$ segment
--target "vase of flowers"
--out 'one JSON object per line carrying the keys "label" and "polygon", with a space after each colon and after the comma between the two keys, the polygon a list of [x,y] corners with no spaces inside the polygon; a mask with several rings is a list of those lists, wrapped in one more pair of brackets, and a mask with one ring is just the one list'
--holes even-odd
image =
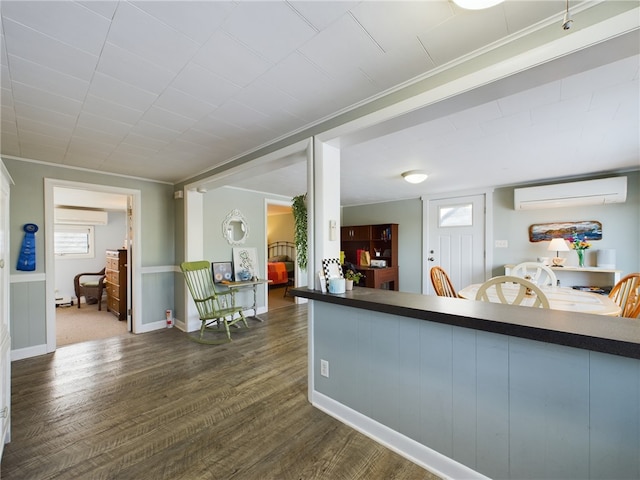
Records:
{"label": "vase of flowers", "polygon": [[577,234],[575,236],[568,239],[570,247],[575,250],[578,256],[578,263],[579,267],[584,267],[584,250],[585,250],[591,247],[591,243],[587,242],[584,236],[580,239]]}
{"label": "vase of flowers", "polygon": [[350,290],[352,289],[354,284],[358,284],[363,275],[362,273],[350,269],[345,272],[346,286],[346,290]]}

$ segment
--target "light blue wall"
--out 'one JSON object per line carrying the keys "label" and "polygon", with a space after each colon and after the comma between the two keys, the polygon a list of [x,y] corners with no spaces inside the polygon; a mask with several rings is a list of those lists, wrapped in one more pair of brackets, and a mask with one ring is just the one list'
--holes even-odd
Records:
{"label": "light blue wall", "polygon": [[[43,345],[46,341],[44,281],[40,277],[45,273],[44,178],[120,187],[141,191],[141,219],[142,227],[140,255],[142,268],[167,266],[171,270],[174,265],[174,220],[173,189],[171,185],[103,174],[11,159],[3,157],[3,161],[15,183],[11,188],[10,234],[11,250],[11,310],[10,315],[13,350]],[[156,278],[147,280],[147,275],[142,274],[142,289],[143,301],[142,324],[154,323],[163,319],[165,305],[174,305],[173,272],[154,274],[164,276],[168,279],[158,282]],[[36,236],[37,267],[35,272],[20,272],[15,269],[23,234],[22,226],[29,222],[37,224],[40,228]]]}
{"label": "light blue wall", "polygon": [[22,348],[46,344],[45,295],[45,280],[39,281],[29,281],[14,283],[10,283],[10,326],[12,349]]}
{"label": "light blue wall", "polygon": [[[602,223],[603,233],[602,240],[591,242],[593,247],[586,251],[586,266],[596,266],[596,250],[601,249],[616,249],[616,268],[623,270],[622,275],[640,271],[640,250],[635,239],[640,238],[640,171],[626,173],[628,190],[626,203],[582,207],[546,209],[523,211],[514,211],[513,206],[513,187],[496,189],[494,196],[494,239],[508,240],[509,248],[494,248],[493,275],[503,275],[503,265],[525,261],[534,261],[539,257],[555,256],[555,252],[547,251],[548,242],[529,242],[529,227],[533,224],[572,221],[598,221]],[[566,265],[577,265],[577,255],[573,252],[565,252],[560,254],[567,259]]]}
{"label": "light blue wall", "polygon": [[[58,167],[3,158],[4,162],[15,183],[11,188],[11,240],[12,255],[17,254],[22,238],[22,226],[29,221],[42,227],[36,235],[36,248],[39,258],[36,272],[44,273],[43,251],[44,253],[44,182],[45,178],[119,187],[140,190],[142,199],[141,204],[142,237],[141,258],[142,266],[154,266],[174,264],[174,242],[173,189],[171,185],[85,171]],[[12,263],[12,274],[19,274]]]}
{"label": "light blue wall", "polygon": [[[175,296],[174,288],[175,272],[155,272],[153,273],[145,273],[142,277],[142,293],[143,324],[152,323],[161,321],[163,325],[166,320],[165,312],[168,308],[174,312],[174,318],[185,318],[179,317],[175,314],[175,306],[174,302]],[[181,273],[179,280],[184,283]]]}
{"label": "light blue wall", "polygon": [[352,207],[343,207],[342,212],[342,225],[346,226],[359,225],[393,223],[398,223],[398,239],[399,289],[404,292],[418,293],[422,291],[421,269],[422,241],[422,200],[415,199]]}
{"label": "light blue wall", "polygon": [[[204,193],[203,222],[204,220],[204,248],[205,259],[212,262],[225,261],[232,261],[232,247],[222,235],[222,224],[229,213],[235,209],[239,210],[246,219],[249,227],[249,233],[245,243],[239,246],[257,248],[260,278],[267,278],[266,265],[266,253],[267,243],[265,203],[267,199],[282,201],[290,201],[290,198],[231,188],[225,187]],[[264,289],[258,288],[257,307],[265,307]],[[253,302],[248,292],[239,298],[245,306]]]}
{"label": "light blue wall", "polygon": [[[493,198],[493,239],[508,241],[509,248],[493,248],[492,276],[504,274],[504,265],[517,263],[552,255],[546,249],[549,242],[529,243],[529,225],[562,221],[596,220],[603,224],[603,240],[593,242],[591,249],[587,250],[587,265],[596,266],[596,249],[616,249],[616,268],[624,271],[622,275],[640,271],[640,252],[636,239],[640,237],[640,171],[625,173],[628,178],[628,193],[626,203],[596,206],[519,211],[513,209],[513,187],[496,188]],[[421,199],[410,200],[350,207],[344,207],[342,211],[343,225],[354,225],[376,223],[399,223],[399,267],[401,291],[417,293],[421,292],[422,238],[422,220]],[[577,265],[577,257],[574,252],[564,252],[568,265]]]}
{"label": "light blue wall", "polygon": [[[410,438],[491,478],[583,479],[640,478],[640,360],[605,354],[431,322],[314,301],[313,346],[314,390]],[[320,376],[320,359],[329,361],[329,378]]]}

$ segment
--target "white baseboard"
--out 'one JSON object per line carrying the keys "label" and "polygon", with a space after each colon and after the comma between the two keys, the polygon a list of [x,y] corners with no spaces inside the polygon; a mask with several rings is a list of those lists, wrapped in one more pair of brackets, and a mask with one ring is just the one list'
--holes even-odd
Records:
{"label": "white baseboard", "polygon": [[137,334],[142,333],[146,333],[166,328],[166,319],[158,321],[144,324],[140,325],[142,326],[135,332]]}
{"label": "white baseboard", "polygon": [[19,349],[11,350],[11,361],[15,361],[47,354],[47,347],[47,344],[38,345]]}
{"label": "white baseboard", "polygon": [[[246,318],[255,316],[254,315],[254,311],[252,308],[248,308],[250,309],[243,310],[243,314],[244,314]],[[257,307],[256,311],[256,315],[259,315],[268,311],[267,307],[263,306],[261,307]]]}
{"label": "white baseboard", "polygon": [[319,409],[411,461],[443,479],[466,479],[490,480],[489,478],[418,442],[348,407],[317,391],[312,391],[312,404]]}

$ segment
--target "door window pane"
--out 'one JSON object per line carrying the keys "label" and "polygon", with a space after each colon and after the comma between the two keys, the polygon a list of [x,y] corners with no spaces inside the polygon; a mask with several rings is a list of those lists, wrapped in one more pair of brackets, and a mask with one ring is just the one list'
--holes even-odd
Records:
{"label": "door window pane", "polygon": [[469,203],[467,204],[445,206],[439,206],[439,227],[473,226],[473,204]]}

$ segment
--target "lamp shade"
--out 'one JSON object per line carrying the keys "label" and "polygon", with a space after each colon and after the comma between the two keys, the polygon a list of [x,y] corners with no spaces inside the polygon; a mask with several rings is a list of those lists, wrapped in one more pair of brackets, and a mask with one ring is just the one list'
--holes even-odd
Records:
{"label": "lamp shade", "polygon": [[407,182],[415,184],[420,183],[426,180],[428,176],[426,172],[419,170],[413,170],[402,173],[402,176]]}
{"label": "lamp shade", "polygon": [[559,252],[560,251],[569,251],[570,249],[565,239],[561,238],[553,238],[548,246],[548,250]]}

